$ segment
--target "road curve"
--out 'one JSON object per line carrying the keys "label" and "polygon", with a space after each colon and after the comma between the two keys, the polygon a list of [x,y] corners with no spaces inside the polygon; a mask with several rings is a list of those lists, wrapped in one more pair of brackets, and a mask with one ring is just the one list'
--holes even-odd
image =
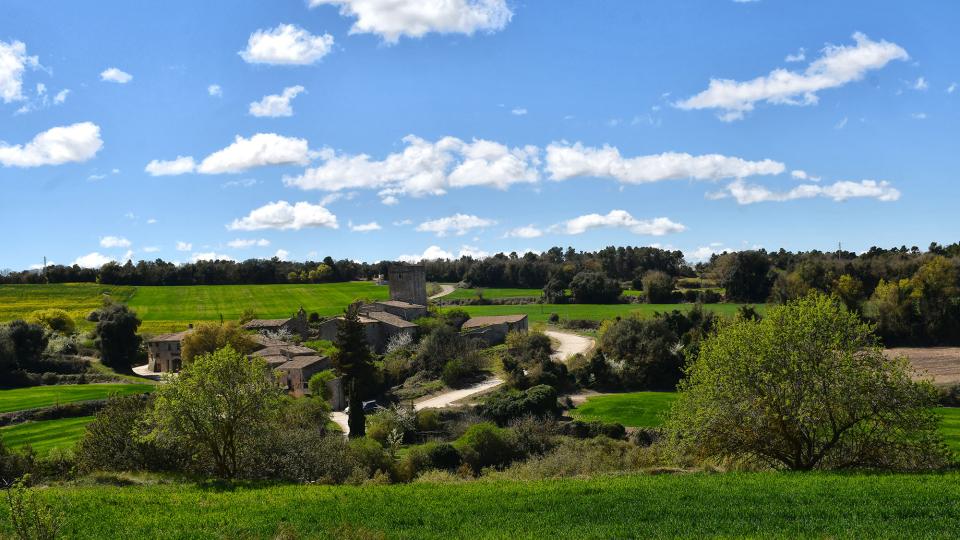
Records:
{"label": "road curve", "polygon": [[551,330],[543,331],[548,337],[560,343],[556,350],[551,356],[555,361],[564,362],[572,356],[579,353],[584,355],[595,346],[595,339],[576,334]]}
{"label": "road curve", "polygon": [[437,284],[442,288],[440,292],[429,297],[429,299],[436,299],[450,294],[454,292],[456,288],[452,285],[446,284]]}

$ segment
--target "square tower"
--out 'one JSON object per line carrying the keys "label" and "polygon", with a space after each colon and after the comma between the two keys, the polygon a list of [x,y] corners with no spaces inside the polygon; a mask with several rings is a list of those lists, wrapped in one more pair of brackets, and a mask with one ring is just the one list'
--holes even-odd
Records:
{"label": "square tower", "polygon": [[426,306],[427,302],[425,270],[422,265],[413,265],[397,264],[390,266],[388,274],[390,298],[391,300]]}

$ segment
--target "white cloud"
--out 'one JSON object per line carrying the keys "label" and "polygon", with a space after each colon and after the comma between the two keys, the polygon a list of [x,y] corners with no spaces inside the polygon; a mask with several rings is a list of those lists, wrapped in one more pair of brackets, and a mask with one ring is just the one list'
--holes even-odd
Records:
{"label": "white cloud", "polygon": [[364,224],[359,224],[355,225],[351,222],[349,223],[349,227],[351,231],[356,232],[369,232],[379,230],[383,228],[375,221]]}
{"label": "white cloud", "polygon": [[191,251],[193,247],[192,243],[180,241],[176,241],[176,250],[181,251]]}
{"label": "white cloud", "polygon": [[0,164],[10,167],[33,167],[47,165],[57,165],[70,162],[84,162],[94,157],[103,145],[99,126],[90,122],[84,122],[65,126],[54,127],[37,135],[29,142],[24,145],[10,145],[0,142]]}
{"label": "white cloud", "polygon": [[158,220],[155,218],[150,218],[145,222],[148,224],[154,224],[158,223]]}
{"label": "white cloud", "polygon": [[856,45],[826,45],[821,57],[811,63],[802,73],[777,68],[767,75],[743,82],[729,79],[711,79],[708,88],[695,96],[675,103],[676,107],[687,110],[700,109],[719,109],[722,121],[741,120],[746,112],[752,111],[757,102],[766,102],[772,104],[809,105],[817,103],[819,91],[838,87],[862,79],[868,71],[880,69],[893,60],[905,60],[910,57],[901,46],[885,41],[872,41],[865,34],[857,32],[853,35]]}
{"label": "white cloud", "polygon": [[847,124],[848,122],[848,117],[844,117],[844,118],[840,120],[836,125],[835,123],[834,129],[840,130],[844,128]]}
{"label": "white cloud", "polygon": [[278,249],[275,254],[276,255],[273,256],[282,261],[284,261],[288,260],[289,256],[289,252],[286,250],[282,249]]}
{"label": "white cloud", "polygon": [[923,112],[918,112],[920,113],[913,113],[911,114],[911,118],[918,120],[924,120],[928,118],[927,114]]}
{"label": "white cloud", "polygon": [[131,246],[131,242],[127,239],[122,237],[114,236],[105,236],[100,239],[100,246],[106,248],[128,248]]}
{"label": "white cloud", "polygon": [[684,153],[667,153],[629,158],[623,158],[617,148],[608,146],[600,148],[585,147],[579,142],[573,145],[554,143],[546,148],[546,169],[554,180],[564,180],[576,177],[607,177],[634,184],[680,179],[717,180],[728,178],[740,178],[757,175],[777,175],[785,170],[784,164],[767,159],[760,161],[749,161],[739,158],[713,154],[694,156]]}
{"label": "white cloud", "polygon": [[528,238],[536,238],[542,236],[543,232],[533,225],[529,225],[512,229],[505,234],[505,237]]}
{"label": "white cloud", "polygon": [[318,61],[332,51],[334,39],[330,34],[313,35],[304,29],[292,24],[282,24],[270,30],[258,30],[249,36],[247,48],[238,54],[248,63],[255,63],[282,65],[308,65]]}
{"label": "white cloud", "polygon": [[107,177],[107,175],[105,174],[90,174],[87,179],[90,181],[98,181],[103,179]]}
{"label": "white cloud", "polygon": [[192,156],[179,156],[173,161],[153,160],[147,165],[146,171],[154,176],[182,174],[192,172],[208,174],[239,173],[255,167],[274,165],[288,165],[295,164],[304,165],[309,162],[310,154],[307,141],[303,139],[283,136],[271,133],[258,133],[249,138],[237,136],[232,144],[207,156],[201,163],[197,164]]}
{"label": "white cloud", "polygon": [[291,106],[291,100],[301,93],[306,89],[302,86],[299,85],[285,88],[281,94],[268,95],[263,97],[260,101],[250,103],[249,108],[249,114],[256,117],[289,117],[293,115],[293,110]]}
{"label": "white cloud", "polygon": [[222,97],[222,87],[218,84],[210,84],[207,89],[209,96],[216,97]]}
{"label": "white cloud", "polygon": [[424,222],[417,226],[416,230],[422,232],[432,232],[441,237],[453,232],[457,235],[463,235],[471,229],[487,227],[496,224],[496,221],[475,216],[475,215],[457,214],[451,216]]}
{"label": "white cloud", "polygon": [[921,76],[911,85],[912,89],[920,91],[928,90],[929,85],[925,78]]}
{"label": "white cloud", "polygon": [[259,183],[259,181],[253,178],[245,178],[247,179],[236,180],[232,180],[222,183],[221,187],[225,188],[242,187],[244,188],[251,187]]}
{"label": "white cloud", "polygon": [[235,259],[229,255],[223,254],[219,254],[215,252],[200,252],[198,253],[193,253],[191,257],[191,262],[195,263],[201,261],[215,261],[219,260],[226,261],[234,261]]}
{"label": "white cloud", "polygon": [[724,194],[728,193],[736,200],[738,204],[745,205],[763,202],[779,202],[820,197],[827,198],[839,202],[854,198],[872,198],[885,202],[897,201],[901,195],[900,191],[892,187],[889,182],[872,180],[850,181],[840,181],[828,185],[806,184],[798,186],[786,192],[775,192],[763,186],[748,184],[741,180],[737,180],[728,185]]}
{"label": "white cloud", "polygon": [[158,252],[162,249],[161,248],[157,246],[147,246],[142,249],[143,252],[148,253],[154,253]]}
{"label": "white cloud", "polygon": [[946,91],[949,95],[955,92],[958,86],[956,82],[953,82],[947,87]]}
{"label": "white cloud", "polygon": [[176,159],[167,161],[159,160],[153,160],[149,162],[145,168],[146,172],[153,176],[163,176],[178,175],[195,172],[196,164],[192,156],[178,156]]}
{"label": "white cloud", "polygon": [[270,241],[266,239],[237,239],[227,242],[227,244],[229,247],[238,249],[247,248],[255,246],[260,247],[265,247],[270,245]]}
{"label": "white cloud", "polygon": [[393,223],[394,226],[408,226],[413,224],[413,221],[410,219],[405,219],[401,220],[395,221]]}
{"label": "white cloud", "polygon": [[120,84],[125,84],[129,82],[133,79],[133,76],[115,67],[111,67],[101,72],[100,76],[101,80],[107,82],[112,82]]}
{"label": "white cloud", "polygon": [[478,31],[494,32],[503,29],[510,21],[513,15],[505,0],[309,0],[310,7],[325,5],[338,5],[342,16],[357,18],[350,30],[350,34],[369,33],[379,35],[386,43],[396,43],[401,36],[418,38],[430,32],[472,34]]}
{"label": "white cloud", "polygon": [[86,268],[99,268],[106,264],[115,260],[114,258],[103,255],[97,252],[93,252],[79,257],[71,264]]}
{"label": "white cloud", "polygon": [[63,104],[66,100],[67,96],[72,91],[68,89],[63,89],[56,94],[54,98],[54,103],[58,105]]}
{"label": "white cloud", "polygon": [[668,218],[660,217],[648,220],[638,220],[629,213],[623,210],[613,210],[604,215],[594,213],[585,215],[566,221],[550,228],[554,231],[574,235],[581,234],[589,230],[597,228],[624,228],[635,234],[642,235],[662,236],[667,234],[678,233],[687,230],[684,225],[674,222]]}
{"label": "white cloud", "polygon": [[6,42],[0,41],[0,98],[5,103],[24,100],[22,91],[23,73],[27,67],[34,68],[40,67],[38,56],[28,56],[26,52],[26,45],[19,41]]}
{"label": "white cloud", "polygon": [[403,140],[407,145],[402,152],[390,154],[381,161],[374,160],[368,155],[338,155],[330,148],[319,153],[324,163],[314,168],[308,168],[301,176],[284,178],[285,185],[308,189],[335,191],[346,189],[380,189],[379,194],[385,204],[395,204],[399,196],[406,195],[418,196],[444,194],[448,189],[472,186],[487,186],[505,189],[516,183],[533,183],[538,181],[539,149],[533,146],[512,149],[500,143],[481,139],[466,142],[454,137],[445,137],[435,142],[431,142],[409,134]]}
{"label": "white cloud", "polygon": [[490,253],[479,248],[475,246],[463,245],[459,253],[459,258],[465,257],[469,257],[475,259],[484,259],[490,256]]}
{"label": "white cloud", "polygon": [[452,253],[444,250],[438,246],[434,245],[430,245],[421,255],[401,255],[396,258],[402,262],[419,262],[425,260],[438,260],[445,259],[452,260],[456,258]]}
{"label": "white cloud", "polygon": [[322,227],[338,229],[337,217],[324,207],[306,202],[299,202],[291,204],[283,200],[267,204],[250,212],[246,217],[234,220],[227,228],[231,230],[261,230],[265,229],[296,230],[304,228]]}
{"label": "white cloud", "polygon": [[525,108],[519,108],[519,107],[511,110],[511,114],[517,116],[522,116],[527,114],[528,110]]}
{"label": "white cloud", "polygon": [[796,53],[787,55],[784,60],[791,63],[796,62],[801,62],[807,59],[806,58],[805,49],[801,47]]}
{"label": "white cloud", "polygon": [[204,174],[237,173],[254,167],[274,165],[306,164],[309,160],[308,142],[304,139],[287,137],[271,133],[258,133],[248,139],[238,135],[231,145],[208,156],[199,164],[197,171]]}
{"label": "white cloud", "polygon": [[819,177],[809,175],[806,171],[802,170],[793,170],[791,172],[791,176],[794,180],[804,181],[808,180],[814,182],[818,182],[822,179]]}
{"label": "white cloud", "polygon": [[701,246],[697,248],[692,252],[686,255],[687,260],[690,262],[707,262],[713,255],[731,251],[721,247],[723,244],[712,244],[709,246]]}

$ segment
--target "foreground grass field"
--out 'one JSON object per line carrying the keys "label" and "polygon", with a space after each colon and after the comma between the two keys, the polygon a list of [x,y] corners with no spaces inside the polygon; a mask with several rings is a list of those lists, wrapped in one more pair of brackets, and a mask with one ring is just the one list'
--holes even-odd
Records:
{"label": "foreground grass field", "polygon": [[[438,538],[585,538],[710,537],[951,538],[960,530],[960,475],[860,475],[757,473],[752,474],[698,474],[627,476],[529,482],[487,481],[447,484],[422,483],[387,486],[287,486],[256,488],[214,489],[181,484],[125,487],[101,486],[47,488],[39,491],[41,497],[65,514],[64,538]],[[12,530],[4,513],[0,526],[7,534]]]}
{"label": "foreground grass field", "polygon": [[78,417],[25,423],[0,428],[0,437],[7,448],[14,449],[19,449],[29,445],[41,456],[45,455],[54,449],[71,450],[84,435],[87,424],[94,420],[93,416]]}
{"label": "foreground grass field", "polygon": [[42,386],[4,390],[0,390],[0,413],[47,407],[60,404],[107,398],[111,395],[125,395],[145,393],[153,390],[155,385],[149,384],[84,384],[82,385],[64,385]]}
{"label": "foreground grass field", "polygon": [[631,393],[604,395],[591,398],[569,413],[578,420],[591,421],[615,422],[630,427],[659,427],[663,422],[663,417],[669,410],[676,397],[676,393],[668,392],[637,392]]}
{"label": "foreground grass field", "polygon": [[[569,319],[603,320],[629,316],[633,314],[638,314],[643,317],[651,317],[657,312],[668,312],[674,310],[686,311],[692,308],[693,304],[618,304],[610,305],[588,304],[566,304],[562,305],[544,304],[531,304],[529,305],[506,305],[462,306],[470,315],[475,316],[519,314],[527,314],[531,322],[547,322],[551,314],[556,313],[562,318]],[[705,304],[704,309],[726,316],[733,316],[741,305],[735,304]],[[762,311],[764,306],[757,306],[758,311]]]}

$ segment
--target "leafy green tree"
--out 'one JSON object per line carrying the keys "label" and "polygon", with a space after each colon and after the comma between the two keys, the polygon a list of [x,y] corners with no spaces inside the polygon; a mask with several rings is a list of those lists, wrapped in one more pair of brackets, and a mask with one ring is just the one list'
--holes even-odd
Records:
{"label": "leafy green tree", "polygon": [[99,317],[94,333],[95,337],[95,345],[100,350],[102,363],[117,370],[128,371],[136,364],[140,354],[141,338],[136,332],[141,323],[136,313],[123,304],[109,304],[98,311]]}
{"label": "leafy green tree", "polygon": [[571,292],[574,299],[577,303],[586,304],[593,303],[598,304],[615,303],[622,292],[622,290],[618,282],[607,277],[602,272],[584,271],[577,274],[570,283]]}
{"label": "leafy green tree", "polygon": [[744,251],[721,255],[716,264],[721,286],[725,288],[728,300],[736,302],[749,303],[758,303],[765,302],[770,294],[771,284],[770,272],[771,264],[765,251]]}
{"label": "leafy green tree", "polygon": [[312,375],[308,382],[308,388],[312,396],[320,398],[325,401],[330,399],[332,397],[332,393],[327,384],[336,379],[336,375],[333,370],[328,369],[319,372]]}
{"label": "leafy green tree", "polygon": [[156,390],[152,414],[155,430],[152,435],[164,442],[164,446],[174,445],[187,451],[199,466],[209,463],[216,475],[222,478],[235,478],[244,466],[244,450],[253,447],[258,439],[269,435],[271,422],[281,405],[281,391],[261,358],[250,359],[228,346],[215,352],[198,356],[176,376]]}
{"label": "leafy green tree", "polygon": [[700,459],[721,458],[750,459],[793,470],[862,468],[921,469],[940,466],[948,455],[937,431],[937,417],[930,407],[936,403],[936,394],[931,384],[910,379],[906,358],[887,358],[868,326],[834,298],[814,293],[798,301],[769,310],[761,321],[739,319],[723,324],[716,335],[703,342],[698,358],[689,367],[667,426],[672,440],[682,452]]}
{"label": "leafy green tree", "polygon": [[913,328],[917,319],[912,300],[912,287],[909,279],[888,282],[884,280],[879,282],[869,300],[864,307],[864,314],[876,323],[877,333],[883,338],[887,345],[892,345],[898,342],[909,341],[913,335]]}
{"label": "leafy green tree", "polygon": [[945,257],[938,256],[932,258],[919,268],[911,281],[912,288],[911,296],[914,301],[916,310],[922,321],[922,333],[930,341],[941,343],[958,340],[960,332],[960,293],[957,267]]}
{"label": "leafy green tree", "polygon": [[30,320],[51,330],[66,335],[73,334],[75,330],[75,322],[66,311],[62,309],[51,308],[42,310],[35,311],[30,315]]}
{"label": "leafy green tree", "polygon": [[44,330],[41,326],[20,320],[14,320],[7,325],[4,334],[9,344],[9,349],[13,354],[16,368],[28,370],[41,359],[42,355],[48,344],[48,339]]}
{"label": "leafy green tree", "polygon": [[673,278],[664,272],[656,270],[652,270],[645,273],[642,279],[643,290],[645,295],[645,299],[647,303],[656,304],[673,303],[673,291],[674,287]]}
{"label": "leafy green tree", "polygon": [[190,362],[197,356],[214,352],[229,345],[236,351],[247,355],[254,350],[255,344],[242,328],[234,323],[219,324],[207,323],[198,325],[190,334],[183,338],[181,345],[182,349],[181,356],[184,362]]}
{"label": "leafy green tree", "polygon": [[601,327],[598,338],[598,347],[608,361],[620,366],[620,375],[623,385],[629,388],[656,390],[673,389],[681,378],[684,359],[678,344],[679,335],[667,320],[659,317],[652,319],[642,319],[638,317],[629,317],[615,321],[606,321]]}
{"label": "leafy green tree", "polygon": [[363,437],[365,433],[365,415],[362,405],[363,394],[373,378],[374,370],[371,351],[366,339],[366,330],[359,318],[357,305],[352,305],[346,311],[344,316],[339,322],[337,334],[334,343],[338,349],[331,359],[337,371],[343,375],[348,398],[349,413],[348,422],[351,437]]}
{"label": "leafy green tree", "polygon": [[834,293],[838,296],[851,311],[859,311],[864,298],[864,290],[863,283],[855,277],[848,274],[845,274],[840,276],[834,284],[833,289]]}

